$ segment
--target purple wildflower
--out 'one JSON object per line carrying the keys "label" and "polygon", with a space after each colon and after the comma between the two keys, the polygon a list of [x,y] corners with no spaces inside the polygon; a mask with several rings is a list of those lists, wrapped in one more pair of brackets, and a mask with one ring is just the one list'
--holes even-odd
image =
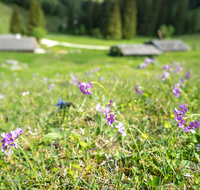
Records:
{"label": "purple wildflower", "polygon": [[174,85],[174,87],[172,91],[175,97],[179,98],[180,96],[180,92],[181,92],[177,85]]}
{"label": "purple wildflower", "polygon": [[84,75],[87,76],[88,76],[88,72],[85,72]]}
{"label": "purple wildflower", "polygon": [[44,84],[45,82],[45,85],[48,79],[47,77],[44,77],[43,80]]}
{"label": "purple wildflower", "polygon": [[176,117],[179,116],[183,115],[182,114],[182,111],[181,110],[177,110],[175,107],[174,113]]}
{"label": "purple wildflower", "polygon": [[147,64],[148,66],[148,64],[153,62],[153,59],[149,58],[146,58],[145,60],[145,64]]}
{"label": "purple wildflower", "polygon": [[90,74],[93,74],[94,72],[93,68],[91,71],[90,69]]}
{"label": "purple wildflower", "polygon": [[189,127],[188,128],[185,124],[183,125],[179,125],[180,129],[181,128],[186,132],[190,132],[194,134],[195,132],[196,134],[196,131]]}
{"label": "purple wildflower", "polygon": [[183,104],[181,105],[180,106],[180,110],[182,114],[182,116],[185,116],[185,114],[188,110],[189,109],[185,107],[187,106]]}
{"label": "purple wildflower", "polygon": [[115,107],[116,105],[117,104],[113,102],[113,99],[112,99],[108,102],[110,103],[106,106],[108,107],[112,107],[110,106]]}
{"label": "purple wildflower", "polygon": [[54,87],[54,84],[50,84],[48,88],[50,92],[51,90],[52,92],[52,88]]}
{"label": "purple wildflower", "polygon": [[22,134],[23,134],[23,132],[21,128],[17,128],[16,130],[12,131],[11,132],[6,134],[3,132],[1,135],[3,138],[1,142],[2,142],[2,149],[1,147],[2,152],[4,152],[7,156],[7,150],[9,150],[11,145],[12,146],[15,148],[18,148],[17,144],[14,142],[18,137],[19,136]]}
{"label": "purple wildflower", "polygon": [[180,124],[178,125],[182,125],[181,126],[185,124],[185,120],[182,116],[178,116],[174,119]]}
{"label": "purple wildflower", "polygon": [[114,115],[112,114],[110,114],[106,116],[107,123],[108,125],[112,125],[113,124],[115,120],[114,119]]}
{"label": "purple wildflower", "polygon": [[164,74],[163,72],[162,81],[163,81],[170,76],[170,73],[169,72],[165,72]]}
{"label": "purple wildflower", "polygon": [[106,116],[107,118],[107,114],[108,116],[111,112],[112,111],[110,107],[108,107],[104,110],[103,111],[103,112]]}
{"label": "purple wildflower", "polygon": [[169,65],[165,65],[165,67],[164,65],[162,69],[164,70],[164,69],[168,70],[169,73],[172,67]]}
{"label": "purple wildflower", "polygon": [[198,129],[200,125],[199,121],[194,121],[196,122],[190,122],[189,127],[189,128],[194,129]]}
{"label": "purple wildflower", "polygon": [[102,77],[101,76],[100,81],[103,81],[104,79],[104,77]]}
{"label": "purple wildflower", "polygon": [[175,72],[179,73],[180,72],[183,70],[183,67],[179,66],[176,68],[175,67]]}
{"label": "purple wildflower", "polygon": [[149,65],[146,63],[142,63],[140,66],[140,68],[145,68]]}
{"label": "purple wildflower", "polygon": [[142,91],[138,89],[138,85],[135,85],[135,92],[139,94],[143,94],[143,92]]}
{"label": "purple wildflower", "polygon": [[186,76],[189,80],[190,76],[190,72],[187,72],[186,75]]}
{"label": "purple wildflower", "polygon": [[92,94],[91,89],[93,86],[90,82],[82,83],[80,80],[78,84],[79,84],[79,87],[82,93],[86,95],[88,95]]}
{"label": "purple wildflower", "polygon": [[116,127],[118,130],[122,135],[122,136],[126,136],[127,134],[126,133],[122,122],[119,122],[117,126],[116,124]]}
{"label": "purple wildflower", "polygon": [[3,99],[4,96],[0,93],[0,99]]}
{"label": "purple wildflower", "polygon": [[36,77],[39,75],[37,73],[33,73],[33,76]]}
{"label": "purple wildflower", "polygon": [[99,71],[101,69],[98,67],[94,69],[96,70],[94,71]]}
{"label": "purple wildflower", "polygon": [[96,105],[96,110],[100,112],[102,111],[102,109],[100,103]]}
{"label": "purple wildflower", "polygon": [[77,86],[77,80],[78,80],[76,76],[73,76],[73,77],[72,81],[68,82],[72,85]]}

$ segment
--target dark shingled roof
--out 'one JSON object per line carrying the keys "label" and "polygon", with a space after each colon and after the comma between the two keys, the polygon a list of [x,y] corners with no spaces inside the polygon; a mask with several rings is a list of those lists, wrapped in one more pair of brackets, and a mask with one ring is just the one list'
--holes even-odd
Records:
{"label": "dark shingled roof", "polygon": [[159,55],[163,52],[160,51],[152,45],[148,44],[133,44],[129,45],[127,44],[128,45],[123,44],[125,45],[121,45],[113,46],[111,48],[111,55],[121,55],[126,56],[141,55],[148,56],[155,55]]}
{"label": "dark shingled roof", "polygon": [[161,51],[187,51],[191,48],[182,40],[163,40],[153,39],[151,43],[158,49]]}
{"label": "dark shingled roof", "polygon": [[0,51],[16,51],[31,52],[35,52],[33,51],[40,47],[39,46],[35,37],[22,37],[15,35],[0,35]]}

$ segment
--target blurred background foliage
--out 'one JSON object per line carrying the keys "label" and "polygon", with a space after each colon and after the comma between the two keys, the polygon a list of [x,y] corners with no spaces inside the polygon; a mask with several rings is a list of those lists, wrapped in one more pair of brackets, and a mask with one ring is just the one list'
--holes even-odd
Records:
{"label": "blurred background foliage", "polygon": [[[39,10],[40,14],[35,13],[42,18],[44,13],[44,20],[38,19],[44,24],[36,24],[36,27],[46,28],[48,32],[64,33],[76,35],[89,35],[100,38],[119,39],[132,39],[135,35],[146,36],[152,36],[156,35],[159,28],[166,30],[166,27],[172,26],[174,29],[173,33],[176,35],[196,33],[200,31],[200,9],[200,0],[100,0],[102,1],[94,0],[38,0],[37,2],[39,9],[34,10]],[[6,22],[2,22],[6,19],[10,21],[14,4],[18,6],[19,13],[21,16],[22,24],[21,29],[22,27],[21,33],[31,35],[30,26],[30,20],[31,4],[37,1],[27,0],[0,0],[0,7],[1,11],[0,16],[1,20],[0,25]],[[4,29],[4,31],[0,31],[0,33],[5,33],[9,31]],[[35,19],[36,17],[31,16],[31,19]],[[12,28],[10,26],[6,28]],[[131,30],[127,30],[128,27]]]}

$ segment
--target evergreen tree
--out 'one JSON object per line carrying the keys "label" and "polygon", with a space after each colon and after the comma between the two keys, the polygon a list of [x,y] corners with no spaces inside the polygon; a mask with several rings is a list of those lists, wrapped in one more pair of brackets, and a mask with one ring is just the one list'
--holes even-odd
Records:
{"label": "evergreen tree", "polygon": [[115,2],[114,2],[111,10],[110,13],[109,17],[106,19],[108,19],[107,26],[105,26],[106,28],[106,36],[105,34],[106,39],[121,39],[122,35],[122,34],[121,17],[119,5],[119,2],[117,1]]}
{"label": "evergreen tree", "polygon": [[22,31],[22,24],[20,16],[18,9],[16,5],[14,5],[13,12],[11,17],[10,26],[10,32],[14,34],[21,33]]}
{"label": "evergreen tree", "polygon": [[151,35],[155,29],[153,27],[155,24],[154,15],[155,17],[154,10],[155,12],[154,7],[154,0],[144,0],[139,3],[140,8],[139,9],[141,12],[139,16],[139,20],[138,22],[140,23],[138,29],[139,34],[142,35]]}
{"label": "evergreen tree", "polygon": [[100,21],[101,15],[101,11],[103,11],[101,8],[101,4],[99,2],[95,2],[94,4],[93,13],[93,27],[96,28],[100,28]]}
{"label": "evergreen tree", "polygon": [[197,24],[197,20],[198,14],[197,16],[197,11],[194,11],[192,17],[191,18],[191,22],[189,23],[191,23],[190,27],[191,31],[191,33],[195,33],[196,32]]}
{"label": "evergreen tree", "polygon": [[178,8],[176,12],[176,14],[174,20],[175,34],[178,35],[179,35],[184,33],[185,21],[188,18],[186,17],[188,12],[187,0],[181,0],[179,3]]}
{"label": "evergreen tree", "polygon": [[136,35],[137,19],[137,11],[136,0],[124,0],[122,6],[122,34],[124,39],[131,39]]}
{"label": "evergreen tree", "polygon": [[102,7],[101,10],[102,8],[100,19],[100,26],[101,32],[104,38],[105,38],[105,37],[107,33],[108,17],[109,19],[111,8],[112,10],[112,4],[111,0],[106,0],[102,3]]}
{"label": "evergreen tree", "polygon": [[41,6],[39,2],[35,0],[31,2],[30,5],[28,16],[27,31],[28,35],[31,35],[32,32],[35,27],[40,27],[44,29],[45,27],[45,22],[43,10],[42,11]]}
{"label": "evergreen tree", "polygon": [[67,29],[66,27],[67,31],[67,32],[72,33],[73,32],[75,27],[74,26],[74,9],[72,5],[69,10],[69,15],[67,23]]}
{"label": "evergreen tree", "polygon": [[91,34],[91,31],[93,27],[93,11],[94,7],[93,2],[92,0],[88,0],[87,4],[86,15],[86,28],[89,34]]}

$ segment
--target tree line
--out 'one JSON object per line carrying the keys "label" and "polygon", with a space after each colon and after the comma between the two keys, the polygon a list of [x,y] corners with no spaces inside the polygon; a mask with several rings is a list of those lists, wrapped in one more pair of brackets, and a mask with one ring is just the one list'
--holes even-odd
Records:
{"label": "tree line", "polygon": [[[46,15],[51,15],[60,16],[67,15],[66,24],[59,27],[59,31],[79,35],[90,35],[98,37],[103,37],[109,39],[132,39],[136,34],[145,36],[156,35],[158,29],[164,25],[169,26],[173,26],[175,30],[175,34],[177,35],[197,32],[198,13],[196,9],[200,7],[200,0],[105,0],[102,2],[95,0],[39,0],[38,1]],[[14,3],[27,9],[30,5],[32,1],[30,0],[0,0],[9,3]],[[28,26],[27,28],[29,32]]]}

